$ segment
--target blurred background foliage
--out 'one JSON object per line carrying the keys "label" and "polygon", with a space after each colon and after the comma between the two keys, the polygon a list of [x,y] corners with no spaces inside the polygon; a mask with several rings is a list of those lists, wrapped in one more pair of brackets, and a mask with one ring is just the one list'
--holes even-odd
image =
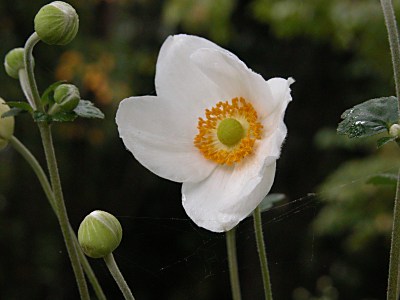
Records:
{"label": "blurred background foliage", "polygon": [[[230,293],[224,235],[204,231],[191,223],[180,205],[180,185],[156,177],[136,162],[120,141],[114,121],[117,105],[123,98],[135,95],[155,94],[154,82],[155,64],[160,46],[168,35],[178,33],[196,34],[215,41],[236,54],[264,77],[294,77],[293,98],[285,119],[290,133],[282,151],[272,192],[286,193],[288,201],[264,213],[263,218],[275,299],[383,299],[385,294],[394,190],[392,176],[399,166],[398,149],[392,145],[376,148],[376,138],[354,141],[336,135],[335,129],[344,110],[367,99],[394,94],[391,64],[385,29],[379,1],[329,0],[202,0],[137,0],[68,1],[80,14],[80,28],[77,38],[64,48],[39,44],[34,51],[38,84],[41,91],[56,80],[66,79],[79,87],[83,98],[93,100],[106,114],[105,121],[79,120],[71,124],[56,124],[54,128],[56,147],[71,222],[75,230],[86,214],[95,209],[106,210],[119,217],[124,229],[124,239],[114,254],[137,299],[229,299]],[[56,220],[31,170],[12,147],[0,152],[0,299],[76,299],[77,292]],[[10,49],[22,46],[33,30],[33,18],[45,1],[0,1],[0,54],[2,58]],[[243,299],[262,299],[262,288],[251,220],[247,218],[238,229],[238,249]],[[28,116],[22,115],[17,120],[15,135],[25,143],[44,165],[38,133]],[[16,81],[0,71],[0,96],[9,101],[23,100],[23,95]],[[120,293],[100,260],[91,260],[109,299],[120,299]]]}

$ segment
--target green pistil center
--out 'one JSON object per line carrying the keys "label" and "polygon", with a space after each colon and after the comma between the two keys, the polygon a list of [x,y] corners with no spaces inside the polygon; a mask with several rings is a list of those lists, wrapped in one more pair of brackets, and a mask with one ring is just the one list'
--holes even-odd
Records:
{"label": "green pistil center", "polygon": [[240,122],[233,118],[226,118],[219,123],[217,130],[217,136],[220,142],[225,145],[228,146],[233,146],[237,144],[244,137],[245,133],[245,131],[243,127]]}

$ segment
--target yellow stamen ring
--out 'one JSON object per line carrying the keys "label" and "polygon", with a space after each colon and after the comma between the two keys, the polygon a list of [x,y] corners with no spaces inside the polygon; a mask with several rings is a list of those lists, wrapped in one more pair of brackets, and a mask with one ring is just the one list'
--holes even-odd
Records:
{"label": "yellow stamen ring", "polygon": [[233,98],[230,102],[226,101],[224,102],[220,101],[214,107],[205,110],[206,119],[200,118],[197,127],[199,131],[194,140],[194,144],[200,151],[204,157],[219,164],[231,165],[240,161],[245,157],[253,153],[255,141],[261,139],[263,125],[258,121],[257,113],[251,104],[247,102],[243,97],[238,98]]}

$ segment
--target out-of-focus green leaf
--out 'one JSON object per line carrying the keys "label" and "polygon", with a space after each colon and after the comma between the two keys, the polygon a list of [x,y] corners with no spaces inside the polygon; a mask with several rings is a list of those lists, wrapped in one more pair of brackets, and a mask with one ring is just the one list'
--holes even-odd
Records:
{"label": "out-of-focus green leaf", "polygon": [[396,137],[382,137],[384,138],[380,138],[377,142],[377,148],[379,148],[383,146],[388,143],[396,140]]}
{"label": "out-of-focus green leaf", "polygon": [[78,105],[74,110],[74,111],[79,117],[88,118],[98,118],[103,119],[104,115],[101,111],[101,110],[96,107],[95,107],[93,103],[87,100],[80,100],[79,104]]}
{"label": "out-of-focus green leaf", "polygon": [[376,185],[396,185],[397,183],[397,175],[393,173],[384,173],[376,175],[370,177],[367,182],[368,183]]}
{"label": "out-of-focus green leaf", "polygon": [[43,112],[37,111],[36,110],[33,114],[33,118],[35,122],[51,122],[51,116],[50,116],[47,114]]}
{"label": "out-of-focus green leaf", "polygon": [[380,133],[389,130],[390,126],[398,121],[398,103],[396,97],[392,96],[390,97],[385,97],[369,100],[357,105],[352,108],[345,111],[341,116],[343,120],[338,126],[337,130],[339,134],[347,135],[351,138],[355,138],[365,137]]}
{"label": "out-of-focus green leaf", "polygon": [[12,107],[22,109],[20,110],[25,111],[32,112],[33,109],[32,108],[29,103],[25,102],[14,101],[10,101],[6,103],[9,107]]}
{"label": "out-of-focus green leaf", "polygon": [[12,108],[6,112],[1,115],[1,118],[12,117],[16,116],[23,112],[24,112],[24,110],[20,108],[14,107]]}
{"label": "out-of-focus green leaf", "polygon": [[60,112],[51,116],[52,121],[57,122],[70,122],[74,121],[77,117],[77,114],[73,112]]}

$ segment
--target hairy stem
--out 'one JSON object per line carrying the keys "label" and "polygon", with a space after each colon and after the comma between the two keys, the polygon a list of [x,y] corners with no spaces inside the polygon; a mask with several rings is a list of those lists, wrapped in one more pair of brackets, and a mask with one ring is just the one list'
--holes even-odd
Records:
{"label": "hairy stem", "polygon": [[226,241],[228,256],[229,268],[231,287],[232,295],[232,299],[235,300],[241,300],[241,294],[239,278],[237,259],[236,246],[236,239],[235,235],[236,229],[234,228],[227,232],[226,233]]}
{"label": "hairy stem", "polygon": [[134,300],[133,294],[132,293],[124,278],[117,265],[115,261],[114,257],[112,253],[111,253],[104,257],[104,260],[111,274],[118,285],[123,295],[126,300]]}
{"label": "hairy stem", "polygon": [[50,125],[44,122],[39,123],[40,132],[44,149],[52,187],[53,188],[54,200],[59,222],[65,243],[80,293],[81,299],[89,300],[90,299],[85,278],[79,259],[78,252],[74,244],[70,229],[70,225],[63,197],[62,189],[58,169],[51,133]]}
{"label": "hairy stem", "polygon": [[[58,214],[54,198],[54,195],[49,182],[45,173],[43,169],[37,160],[29,150],[13,135],[10,140],[10,143],[14,148],[27,162],[29,164],[36,175],[52,208],[58,218]],[[88,278],[98,299],[101,300],[105,300],[106,298],[102,289],[87,259],[80,248],[79,244],[74,231],[71,226],[69,226],[79,258],[86,275]]]}
{"label": "hairy stem", "polygon": [[381,4],[384,16],[386,28],[387,28],[389,42],[391,53],[394,75],[396,91],[396,95],[399,103],[398,108],[398,112],[399,120],[400,122],[400,48],[398,31],[397,26],[396,19],[393,7],[392,0],[381,0]]}
{"label": "hairy stem", "polygon": [[399,293],[399,272],[398,272],[400,260],[400,209],[399,205],[400,197],[400,168],[399,170],[398,177],[396,194],[394,208],[393,219],[392,236],[392,240],[390,254],[389,273],[387,293],[387,300],[397,300]]}
{"label": "hairy stem", "polygon": [[261,211],[258,206],[253,212],[254,224],[255,233],[258,253],[259,255],[260,265],[262,273],[264,290],[264,295],[266,300],[273,300],[272,293],[268,264],[263,233],[262,224]]}
{"label": "hairy stem", "polygon": [[[25,44],[24,51],[24,62],[26,73],[26,80],[31,92],[25,90],[24,92],[27,97],[31,97],[33,98],[28,100],[35,111],[36,110],[43,111],[43,108],[41,104],[40,97],[37,86],[34,74],[33,51],[34,46],[41,40],[35,31],[28,39]],[[25,87],[27,85],[24,83]]]}

